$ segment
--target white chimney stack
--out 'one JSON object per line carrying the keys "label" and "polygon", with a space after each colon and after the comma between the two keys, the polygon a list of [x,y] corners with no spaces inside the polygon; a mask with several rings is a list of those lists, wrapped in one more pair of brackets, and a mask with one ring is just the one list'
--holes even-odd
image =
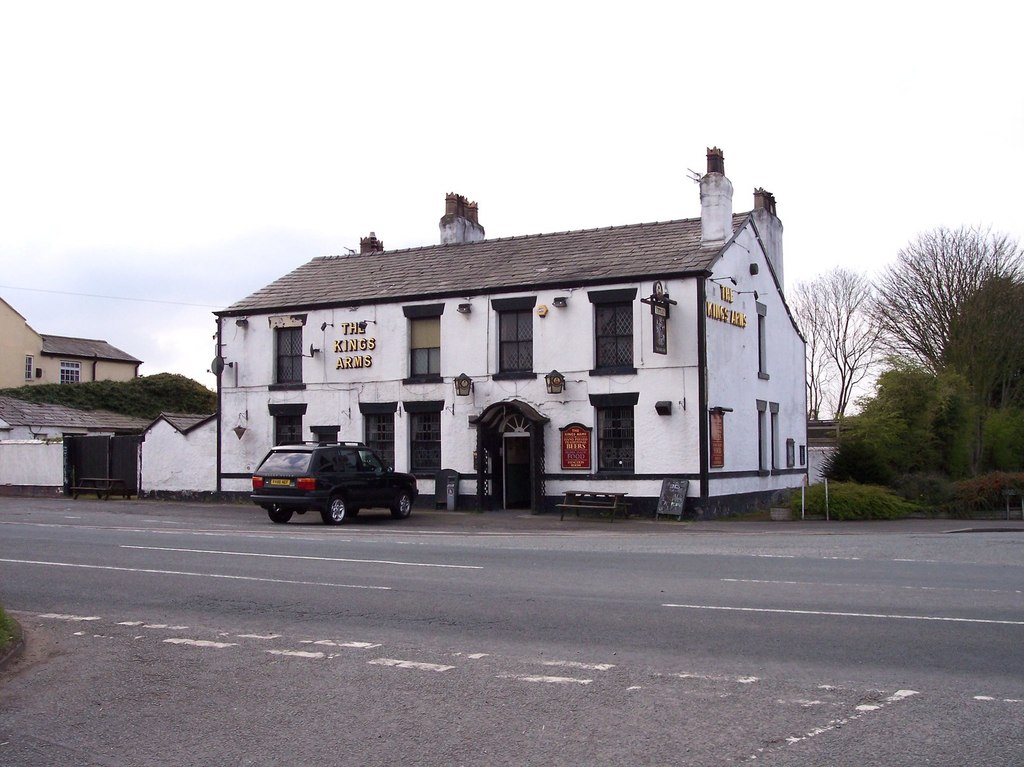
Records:
{"label": "white chimney stack", "polygon": [[702,228],[701,243],[706,246],[721,245],[732,236],[732,200],[733,188],[731,183],[724,174],[724,155],[722,150],[716,147],[707,149],[707,174],[700,179],[701,219]]}

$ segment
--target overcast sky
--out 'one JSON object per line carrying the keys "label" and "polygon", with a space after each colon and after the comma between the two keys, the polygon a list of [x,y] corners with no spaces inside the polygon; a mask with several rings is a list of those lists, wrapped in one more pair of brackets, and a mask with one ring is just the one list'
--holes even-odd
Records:
{"label": "overcast sky", "polygon": [[310,2],[36,2],[0,0],[0,294],[40,333],[103,339],[145,361],[141,373],[179,372],[212,387],[213,313],[317,256],[344,253],[373,230],[389,249],[435,244],[447,191],[476,199],[488,238],[700,216],[699,193],[687,170],[704,171],[707,146],[723,147],[737,211],[750,209],[755,186],[774,192],[784,227],[787,286],[842,265],[872,275],[921,232],[939,226],[988,225],[1024,243],[1024,92],[1020,72],[1024,10],[1007,2],[688,3],[522,2]]}

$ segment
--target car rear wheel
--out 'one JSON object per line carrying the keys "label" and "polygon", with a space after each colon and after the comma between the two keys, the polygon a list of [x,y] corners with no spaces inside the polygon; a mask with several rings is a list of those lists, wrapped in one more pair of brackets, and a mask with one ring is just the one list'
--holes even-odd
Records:
{"label": "car rear wheel", "polygon": [[293,514],[292,510],[282,509],[277,506],[275,506],[268,509],[268,515],[271,521],[278,524],[284,524],[289,521]]}
{"label": "car rear wheel", "polygon": [[322,512],[322,518],[325,524],[332,525],[339,525],[343,523],[347,515],[347,511],[345,499],[341,496],[335,496],[331,498],[328,509]]}
{"label": "car rear wheel", "polygon": [[412,508],[412,498],[408,492],[401,492],[397,497],[394,504],[391,508],[391,513],[394,518],[403,519],[410,515]]}

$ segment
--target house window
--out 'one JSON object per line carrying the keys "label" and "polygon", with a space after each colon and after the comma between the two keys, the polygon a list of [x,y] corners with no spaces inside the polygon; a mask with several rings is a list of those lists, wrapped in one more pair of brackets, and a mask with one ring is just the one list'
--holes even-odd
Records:
{"label": "house window", "polygon": [[598,471],[633,472],[635,468],[634,417],[634,408],[630,406],[597,407]]}
{"label": "house window", "polygon": [[766,306],[760,303],[756,303],[757,317],[758,347],[758,377],[762,379],[769,379],[767,361],[766,336]]}
{"label": "house window", "polygon": [[76,383],[81,381],[81,364],[78,362],[62,360],[60,363],[60,384],[71,383]]}
{"label": "house window", "polygon": [[275,329],[276,367],[276,383],[281,384],[302,383],[302,326],[298,327],[280,327]]}
{"label": "house window", "polygon": [[437,317],[410,319],[410,376],[414,378],[436,378],[440,376],[440,318]]}
{"label": "house window", "polygon": [[24,377],[26,381],[32,379],[33,373],[34,359],[32,355],[25,355],[25,366]]}
{"label": "house window", "polygon": [[441,469],[441,444],[440,411],[435,412],[414,412],[409,414],[410,426],[410,468],[413,473],[435,472]]}
{"label": "house window", "polygon": [[779,406],[778,403],[769,403],[770,417],[770,443],[771,467],[773,470],[781,468],[779,464],[778,432],[779,421],[778,410]]}
{"label": "house window", "polygon": [[759,471],[763,473],[768,473],[769,469],[768,462],[769,456],[767,428],[766,420],[767,402],[761,400],[757,400],[757,429],[758,463]]}
{"label": "house window", "polygon": [[631,303],[598,305],[595,310],[596,328],[595,334],[596,350],[596,365],[597,369],[610,368],[633,367],[633,308]]}
{"label": "house window", "polygon": [[375,450],[384,460],[388,465],[395,466],[394,421],[394,412],[386,413],[364,413],[364,441],[367,446]]}
{"label": "house window", "polygon": [[595,308],[595,368],[590,374],[636,373],[633,363],[633,302],[636,298],[637,288],[588,291],[588,298]]}
{"label": "house window", "polygon": [[528,310],[505,311],[499,312],[499,372],[529,372],[533,370],[533,312]]}
{"label": "house window", "polygon": [[279,415],[274,418],[275,438],[274,445],[300,443],[302,440],[302,415]]}

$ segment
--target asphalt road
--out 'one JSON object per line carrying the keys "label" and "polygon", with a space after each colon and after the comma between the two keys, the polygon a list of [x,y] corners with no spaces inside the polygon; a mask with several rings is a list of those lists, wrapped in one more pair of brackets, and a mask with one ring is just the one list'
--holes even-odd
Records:
{"label": "asphalt road", "polygon": [[276,527],[255,507],[0,498],[0,601],[28,630],[28,650],[0,675],[0,764],[6,765],[623,765],[910,765],[1024,765],[1024,523],[919,520],[895,523],[695,523],[581,520],[503,512],[480,515],[420,511],[404,522],[365,512],[353,524],[328,529],[313,515]]}

